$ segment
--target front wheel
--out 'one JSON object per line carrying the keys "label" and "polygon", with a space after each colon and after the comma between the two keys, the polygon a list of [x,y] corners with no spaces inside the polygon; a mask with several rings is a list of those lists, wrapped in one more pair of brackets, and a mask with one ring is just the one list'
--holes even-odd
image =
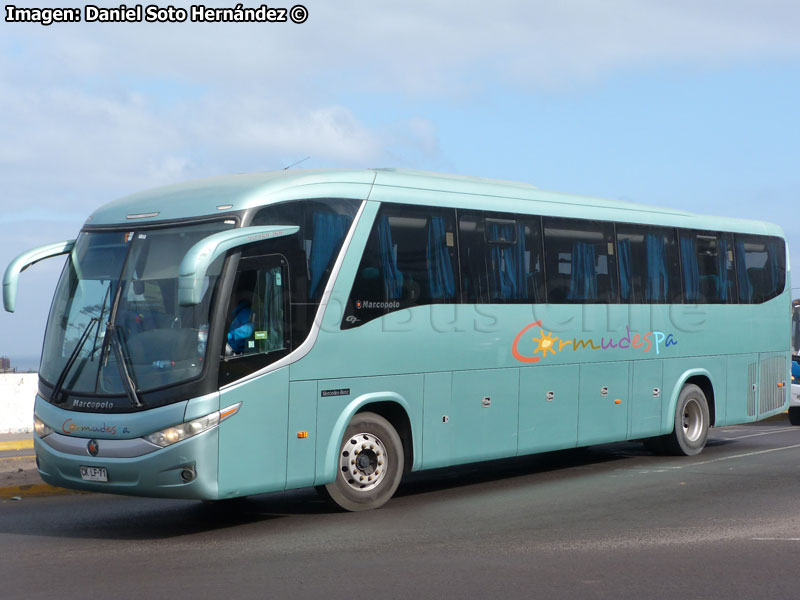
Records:
{"label": "front wheel", "polygon": [[362,412],[355,415],[348,426],[341,443],[338,458],[336,480],[324,486],[324,491],[340,507],[349,511],[357,511],[373,509],[382,506],[391,498],[398,486],[403,472],[404,460],[402,441],[393,426],[381,416],[371,412]]}
{"label": "front wheel", "polygon": [[800,407],[790,407],[788,411],[789,420],[791,424],[795,426],[800,425]]}
{"label": "front wheel", "polygon": [[704,393],[699,387],[693,384],[683,386],[677,402],[675,414],[675,425],[672,434],[665,436],[665,448],[670,454],[692,456],[699,454],[705,446],[707,440],[710,421],[708,404]]}

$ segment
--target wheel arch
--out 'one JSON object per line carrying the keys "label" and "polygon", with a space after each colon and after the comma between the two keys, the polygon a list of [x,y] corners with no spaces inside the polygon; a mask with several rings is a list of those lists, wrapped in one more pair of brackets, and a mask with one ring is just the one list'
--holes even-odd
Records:
{"label": "wheel arch", "polygon": [[374,392],[358,396],[345,406],[337,419],[325,444],[320,463],[317,467],[317,474],[314,485],[321,485],[329,483],[335,479],[338,454],[341,441],[347,427],[354,415],[361,412],[373,412],[388,420],[397,431],[403,444],[405,471],[413,470],[419,467],[414,461],[419,461],[419,453],[414,451],[417,446],[415,443],[416,435],[410,415],[411,411],[409,404],[405,398],[395,392]]}
{"label": "wheel arch", "polygon": [[663,415],[664,421],[663,433],[667,434],[672,432],[674,428],[675,420],[674,416],[680,394],[685,385],[690,384],[697,385],[703,392],[707,401],[709,413],[709,426],[715,426],[716,420],[716,410],[713,377],[708,370],[701,368],[696,368],[685,371],[678,379],[672,391],[669,406],[667,412]]}

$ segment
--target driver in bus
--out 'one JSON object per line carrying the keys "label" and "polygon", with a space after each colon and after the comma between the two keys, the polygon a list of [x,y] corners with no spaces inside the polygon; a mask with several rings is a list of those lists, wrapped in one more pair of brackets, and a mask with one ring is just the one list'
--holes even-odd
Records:
{"label": "driver in bus", "polygon": [[247,346],[247,341],[252,337],[254,330],[254,324],[252,321],[252,307],[251,300],[254,284],[248,287],[244,282],[240,282],[240,286],[234,297],[235,304],[231,316],[231,322],[228,329],[226,350],[235,354],[240,354],[246,350]]}

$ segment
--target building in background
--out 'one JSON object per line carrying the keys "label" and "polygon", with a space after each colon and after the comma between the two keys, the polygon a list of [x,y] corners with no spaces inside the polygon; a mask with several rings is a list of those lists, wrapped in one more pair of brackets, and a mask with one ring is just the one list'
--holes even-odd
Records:
{"label": "building in background", "polygon": [[15,372],[15,369],[11,367],[11,360],[7,357],[0,357],[0,373],[11,373]]}

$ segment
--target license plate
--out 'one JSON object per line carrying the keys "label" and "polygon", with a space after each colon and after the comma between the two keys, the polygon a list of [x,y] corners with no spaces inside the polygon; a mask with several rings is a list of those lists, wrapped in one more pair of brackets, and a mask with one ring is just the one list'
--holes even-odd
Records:
{"label": "license plate", "polygon": [[80,472],[83,480],[90,481],[107,482],[108,480],[107,469],[103,467],[94,467],[80,466]]}

